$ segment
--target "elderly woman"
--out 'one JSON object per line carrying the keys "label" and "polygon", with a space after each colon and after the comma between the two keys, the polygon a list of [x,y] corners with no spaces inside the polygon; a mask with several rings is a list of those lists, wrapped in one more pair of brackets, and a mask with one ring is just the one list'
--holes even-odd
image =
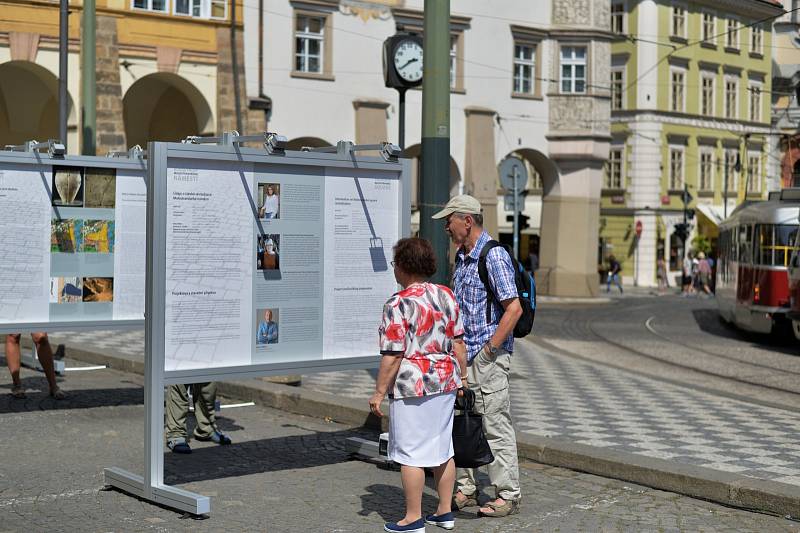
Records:
{"label": "elderly woman", "polygon": [[[375,392],[369,401],[371,411],[378,416],[384,416],[379,406],[387,393],[391,391],[389,405],[390,424],[388,457],[401,466],[401,478],[406,501],[406,513],[404,519],[384,525],[384,531],[425,533],[425,522],[448,529],[455,527],[451,504],[455,478],[452,437],[454,403],[458,388],[466,384],[466,350],[461,338],[464,332],[458,304],[449,288],[425,281],[436,272],[436,259],[431,244],[426,240],[415,238],[402,239],[395,245],[393,266],[396,280],[404,288],[386,301],[379,333],[381,360]],[[423,518],[421,506],[426,467],[432,468],[439,499],[436,513]]]}

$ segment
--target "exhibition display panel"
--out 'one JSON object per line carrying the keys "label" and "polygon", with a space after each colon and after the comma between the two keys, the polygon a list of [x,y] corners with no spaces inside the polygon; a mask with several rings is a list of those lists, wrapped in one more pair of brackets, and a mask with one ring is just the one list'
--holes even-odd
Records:
{"label": "exhibition display panel", "polygon": [[221,381],[272,375],[344,370],[378,366],[377,331],[384,303],[398,288],[390,264],[392,244],[410,233],[410,161],[392,156],[366,157],[358,155],[362,147],[344,142],[323,151],[277,151],[243,148],[227,135],[218,146],[187,143],[152,143],[148,145],[146,299],[145,471],[142,477],[117,468],[105,468],[106,483],[143,498],[195,514],[210,512],[209,498],[164,485],[164,385]]}
{"label": "exhibition display panel", "polygon": [[54,156],[34,151],[0,151],[0,287],[0,333],[141,327],[144,323],[145,294],[146,164],[140,157],[124,157]]}

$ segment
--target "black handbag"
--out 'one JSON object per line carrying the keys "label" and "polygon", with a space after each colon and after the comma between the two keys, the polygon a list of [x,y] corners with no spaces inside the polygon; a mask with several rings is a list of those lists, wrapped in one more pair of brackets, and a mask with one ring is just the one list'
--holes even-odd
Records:
{"label": "black handbag", "polygon": [[454,416],[452,437],[453,441],[455,466],[462,468],[474,468],[489,464],[495,460],[484,433],[482,415],[474,412],[475,396],[474,390],[463,388],[463,397],[457,397],[455,407],[464,412]]}

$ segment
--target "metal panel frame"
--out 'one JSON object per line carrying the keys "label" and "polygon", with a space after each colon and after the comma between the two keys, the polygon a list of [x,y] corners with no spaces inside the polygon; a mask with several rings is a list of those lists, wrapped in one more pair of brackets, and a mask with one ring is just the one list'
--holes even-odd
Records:
{"label": "metal panel frame", "polygon": [[[76,156],[68,155],[62,158],[52,158],[45,153],[37,152],[24,152],[0,151],[0,168],[10,165],[15,165],[37,167],[49,167],[48,171],[52,173],[52,166],[68,166],[98,168],[113,168],[117,170],[142,171],[147,177],[147,165],[145,160],[119,157]],[[53,332],[62,331],[105,330],[109,329],[120,330],[140,328],[145,325],[145,320],[126,319],[120,320],[105,319],[101,320],[49,321],[5,323],[0,321],[0,334],[13,333],[23,333],[43,331]]]}
{"label": "metal panel frame", "polygon": [[400,182],[399,226],[401,235],[408,235],[410,231],[411,206],[410,159],[389,162],[379,157],[356,157],[349,149],[346,153],[294,152],[288,151],[283,155],[269,155],[263,150],[244,148],[234,145],[201,145],[178,143],[149,143],[147,222],[147,290],[145,341],[145,471],[143,477],[117,468],[104,469],[106,484],[148,500],[197,515],[210,512],[210,498],[164,484],[164,386],[168,384],[219,381],[288,373],[335,371],[375,367],[379,358],[369,356],[324,360],[224,367],[165,372],[164,368],[165,352],[167,192],[167,171],[171,159],[222,162],[252,165],[266,164],[279,171],[294,167],[312,167],[324,170],[329,169],[374,170],[394,174]]}

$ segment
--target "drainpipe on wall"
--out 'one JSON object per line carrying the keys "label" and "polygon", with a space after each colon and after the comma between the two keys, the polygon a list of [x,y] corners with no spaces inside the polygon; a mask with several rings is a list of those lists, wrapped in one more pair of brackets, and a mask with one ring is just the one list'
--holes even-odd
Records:
{"label": "drainpipe on wall", "polygon": [[58,92],[59,114],[59,139],[64,146],[67,147],[68,98],[67,84],[68,54],[68,0],[60,0],[59,23],[59,71]]}
{"label": "drainpipe on wall", "polygon": [[96,25],[96,17],[95,0],[84,0],[82,17],[81,46],[81,107],[82,147],[81,154],[86,155],[96,155]]}

